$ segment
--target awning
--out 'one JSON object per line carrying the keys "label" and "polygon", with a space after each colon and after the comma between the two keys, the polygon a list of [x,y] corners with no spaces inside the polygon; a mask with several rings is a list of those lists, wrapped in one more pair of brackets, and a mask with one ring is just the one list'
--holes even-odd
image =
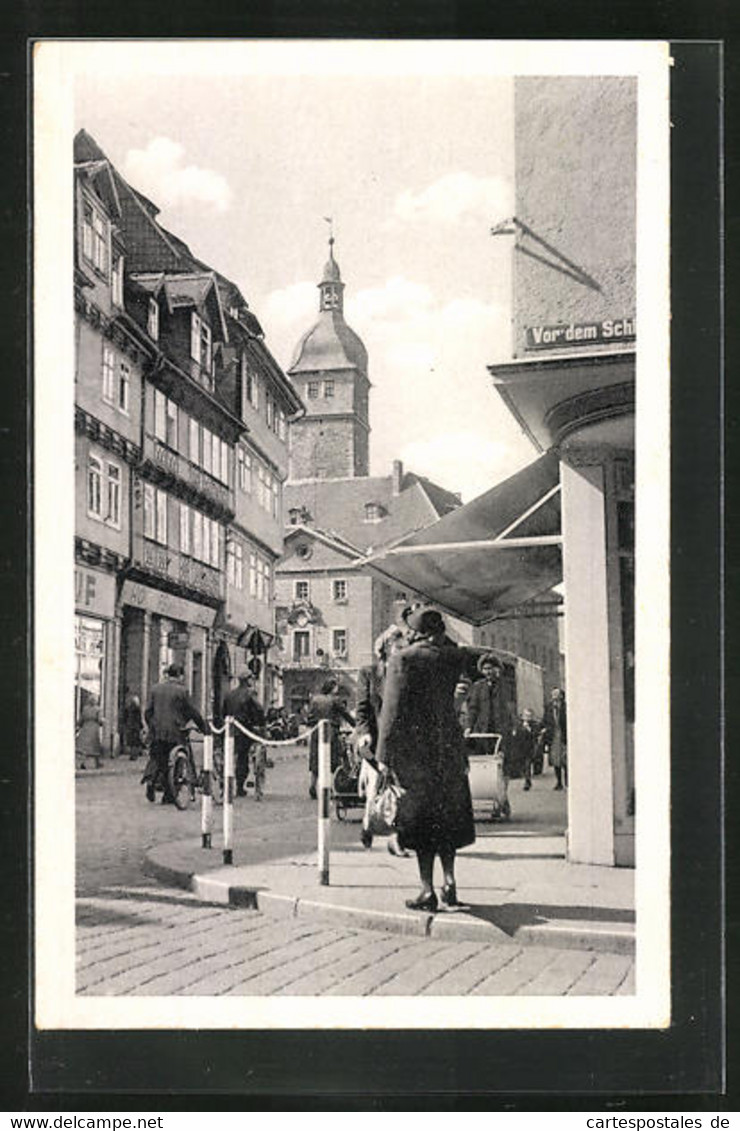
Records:
{"label": "awning", "polygon": [[515,475],[422,530],[372,554],[361,562],[385,579],[421,595],[441,609],[474,625],[486,624],[501,613],[534,601],[562,580],[559,466],[558,454],[553,449]]}

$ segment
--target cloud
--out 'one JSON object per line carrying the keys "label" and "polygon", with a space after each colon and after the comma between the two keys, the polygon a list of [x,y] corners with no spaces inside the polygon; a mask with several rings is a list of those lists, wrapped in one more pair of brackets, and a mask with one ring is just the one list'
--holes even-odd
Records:
{"label": "cloud", "polygon": [[461,220],[472,218],[489,222],[510,214],[513,210],[513,196],[511,183],[500,177],[481,178],[466,172],[448,173],[417,193],[407,189],[397,197],[394,206],[394,217],[396,221],[409,222],[438,222],[448,224],[458,224]]}
{"label": "cloud", "polygon": [[192,202],[213,207],[220,212],[224,212],[229,208],[232,194],[228,183],[224,177],[217,172],[191,164],[186,166],[183,162],[185,151],[183,146],[169,138],[160,136],[150,140],[146,149],[129,149],[124,162],[124,174],[134,187],[153,200],[158,206],[171,207]]}

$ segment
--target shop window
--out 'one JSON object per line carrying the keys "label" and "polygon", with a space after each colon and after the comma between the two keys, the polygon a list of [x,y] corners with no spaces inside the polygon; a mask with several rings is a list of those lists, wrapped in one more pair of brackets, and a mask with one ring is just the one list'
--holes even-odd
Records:
{"label": "shop window", "polygon": [[75,620],[75,719],[79,722],[83,708],[95,697],[99,706],[103,704],[104,686],[104,623],[100,620],[76,615]]}

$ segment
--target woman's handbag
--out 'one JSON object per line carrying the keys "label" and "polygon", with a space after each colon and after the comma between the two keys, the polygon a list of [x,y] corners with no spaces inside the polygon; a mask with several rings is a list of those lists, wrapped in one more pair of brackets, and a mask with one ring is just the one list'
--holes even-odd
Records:
{"label": "woman's handbag", "polygon": [[381,775],[376,793],[369,807],[368,820],[369,832],[375,836],[387,836],[396,831],[396,825],[399,802],[405,791],[398,784],[391,774],[386,773]]}

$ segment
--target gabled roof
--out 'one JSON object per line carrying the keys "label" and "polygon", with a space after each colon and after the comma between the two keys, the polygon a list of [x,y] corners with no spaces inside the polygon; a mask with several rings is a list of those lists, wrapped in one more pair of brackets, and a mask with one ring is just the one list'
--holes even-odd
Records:
{"label": "gabled roof", "polygon": [[357,560],[363,557],[363,552],[357,547],[352,545],[334,531],[327,531],[307,524],[297,524],[287,527],[284,542],[289,542],[298,534],[320,541],[340,553]]}
{"label": "gabled roof", "polygon": [[[371,476],[340,479],[317,479],[287,482],[284,489],[284,509],[305,507],[319,528],[329,531],[366,552],[372,547],[378,548],[427,526],[460,504],[455,496],[427,480],[422,480],[413,473],[405,473],[401,492],[394,495],[392,476]],[[380,521],[367,521],[365,508],[368,503],[379,504],[386,513]],[[310,524],[307,529],[316,529]]]}
{"label": "gabled roof", "polygon": [[221,328],[223,341],[228,342],[228,331],[220,295],[213,273],[208,272],[175,274],[163,272],[132,273],[131,280],[153,295],[157,295],[164,290],[169,311],[182,307],[201,307],[213,292]]}

